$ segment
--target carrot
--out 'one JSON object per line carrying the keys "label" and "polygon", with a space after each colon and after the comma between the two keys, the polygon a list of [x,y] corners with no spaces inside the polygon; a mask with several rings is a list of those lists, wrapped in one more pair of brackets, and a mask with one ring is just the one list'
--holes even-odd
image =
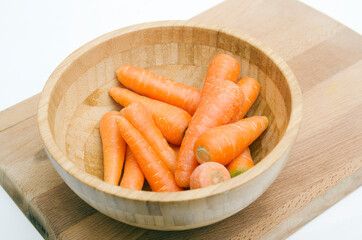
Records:
{"label": "carrot", "polygon": [[112,87],[109,92],[109,93],[114,100],[120,104],[125,107],[132,103],[136,102],[141,103],[151,112],[156,125],[161,131],[164,137],[171,143],[176,145],[180,145],[186,129],[192,116],[185,111],[177,107],[155,100],[139,95],[128,90],[124,88]]}
{"label": "carrot", "polygon": [[252,117],[243,119],[237,122],[213,128],[203,133],[197,140],[194,146],[195,154],[199,163],[207,162],[211,161],[220,163],[224,165],[228,164],[233,159],[240,155],[244,149],[250,145],[254,140],[258,138],[268,125],[268,119],[264,116],[254,116]]}
{"label": "carrot", "polygon": [[176,161],[177,155],[169,145],[159,129],[157,127],[155,124],[151,114],[141,103],[133,103],[121,110],[121,114],[135,127],[158,155],[172,173],[174,174],[176,165]]}
{"label": "carrot", "polygon": [[254,166],[253,160],[252,160],[250,151],[249,147],[248,147],[244,149],[244,150],[240,155],[227,164],[226,168],[227,168],[232,178],[246,171]]}
{"label": "carrot", "polygon": [[245,97],[245,101],[241,109],[231,121],[232,124],[232,122],[236,122],[240,120],[244,117],[251,107],[257,98],[260,91],[260,86],[258,82],[258,81],[253,78],[249,77],[248,77],[241,79],[237,84],[242,90]]}
{"label": "carrot", "polygon": [[123,176],[121,181],[120,186],[126,188],[136,190],[142,190],[144,182],[144,176],[141,169],[136,160],[132,152],[129,147],[127,147],[124,170]]}
{"label": "carrot", "polygon": [[152,191],[161,192],[179,191],[182,190],[176,183],[174,177],[165,164],[159,157],[157,154],[139,132],[129,121],[122,116],[116,118],[116,120],[121,134],[124,139],[128,145],[135,157],[144,175],[152,190]]}
{"label": "carrot", "polygon": [[121,175],[124,161],[124,157],[126,149],[126,145],[124,140],[119,132],[117,125],[115,121],[115,117],[120,116],[119,112],[115,111],[111,111],[104,114],[100,121],[100,132],[102,143],[103,150],[104,172],[104,181],[114,185],[118,185]]}
{"label": "carrot", "polygon": [[128,65],[124,65],[117,69],[117,76],[119,81],[126,87],[140,94],[175,106],[183,109],[188,112],[192,115],[195,112],[201,97],[201,90],[197,88],[181,83],[175,81],[158,75],[145,69],[139,68],[132,66]]}
{"label": "carrot", "polygon": [[205,187],[219,183],[223,182],[230,179],[230,175],[227,169],[221,164],[214,162],[208,162],[200,165],[195,169],[190,178],[190,189],[196,189]]}
{"label": "carrot", "polygon": [[205,81],[205,83],[208,82],[212,81],[212,79],[217,78],[226,79],[224,80],[229,80],[235,83],[238,79],[240,72],[240,67],[238,61],[232,57],[228,55],[224,54],[220,54],[215,57],[214,57],[209,66],[209,67]]}
{"label": "carrot", "polygon": [[212,82],[205,82],[202,92],[202,97],[199,105],[191,120],[180,148],[176,165],[175,178],[179,186],[184,187],[189,187],[190,183],[190,177],[193,171],[198,165],[197,161],[194,154],[194,144],[199,136],[208,129],[228,123],[240,109],[240,104],[244,99],[243,93],[237,85],[233,82],[215,78]]}
{"label": "carrot", "polygon": [[[128,65],[122,65],[117,71],[118,80],[126,87],[140,94],[181,108],[193,115],[196,110],[201,98],[201,91],[198,89],[172,80],[158,75],[147,70]],[[211,81],[215,78],[220,78],[236,82],[238,79],[240,72],[240,67],[238,61],[229,55],[223,54],[219,54],[211,61],[205,82]]]}

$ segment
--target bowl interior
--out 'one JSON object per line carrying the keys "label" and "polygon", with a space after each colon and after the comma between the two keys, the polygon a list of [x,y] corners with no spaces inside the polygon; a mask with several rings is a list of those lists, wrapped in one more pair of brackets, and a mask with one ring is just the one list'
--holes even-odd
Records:
{"label": "bowl interior", "polygon": [[117,68],[123,64],[129,64],[139,67],[146,68],[158,74],[195,87],[201,88],[211,59],[219,53],[226,53],[236,58],[239,62],[241,70],[240,78],[248,76],[257,79],[261,86],[260,95],[247,115],[263,115],[268,117],[270,124],[266,132],[256,141],[252,144],[251,149],[254,161],[258,163],[275,147],[285,132],[289,121],[291,109],[291,97],[288,83],[278,67],[266,54],[246,41],[225,32],[200,27],[188,26],[157,26],[159,27],[145,28],[123,32],[110,38],[106,38],[99,44],[89,44],[87,51],[72,53],[79,56],[71,61],[63,63],[67,65],[64,71],[59,73],[59,77],[50,95],[48,114],[48,119],[51,132],[59,149],[80,169],[103,180],[103,165],[101,141],[99,131],[99,121],[103,114],[111,110],[120,110],[121,106],[114,102],[108,95],[108,91],[111,86],[121,86],[116,77],[115,72]]}

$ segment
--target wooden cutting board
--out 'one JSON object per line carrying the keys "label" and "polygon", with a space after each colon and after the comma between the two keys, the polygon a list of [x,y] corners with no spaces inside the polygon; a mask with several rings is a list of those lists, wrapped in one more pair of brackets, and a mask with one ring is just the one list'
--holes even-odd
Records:
{"label": "wooden cutting board", "polygon": [[39,94],[0,113],[0,183],[41,234],[48,239],[217,239],[230,239],[259,238],[270,239],[286,237],[322,212],[362,184],[362,81],[362,39],[360,35],[326,16],[296,1],[228,0],[190,20],[218,24],[239,30],[259,39],[271,47],[288,62],[298,78],[303,94],[304,103],[303,120],[298,138],[287,164],[277,179],[263,195],[244,210],[219,223],[199,229],[176,232],[165,232],[146,230],[126,225],[109,218],[87,205],[70,190],[54,170],[42,147],[37,126],[37,107]]}

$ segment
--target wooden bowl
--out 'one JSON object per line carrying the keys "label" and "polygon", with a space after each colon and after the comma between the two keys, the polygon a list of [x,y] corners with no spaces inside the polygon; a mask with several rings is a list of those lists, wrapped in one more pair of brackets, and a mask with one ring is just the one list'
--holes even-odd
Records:
{"label": "wooden bowl", "polygon": [[[294,75],[286,63],[270,49],[254,39],[242,33],[221,27],[181,21],[163,21],[132,26],[108,33],[88,43],[74,52],[61,63],[52,74],[44,87],[39,104],[38,119],[40,133],[46,150],[56,170],[72,190],[87,203],[104,214],[128,224],[145,228],[163,230],[179,230],[195,228],[215,223],[232,215],[244,208],[260,196],[273,181],[281,170],[285,162],[296,137],[301,119],[302,101],[300,89]],[[193,86],[201,88],[211,59],[219,53],[226,53],[233,56],[239,61],[241,69],[241,77],[250,76],[258,80],[261,86],[260,96],[247,115],[264,115],[268,117],[270,124],[267,130],[250,148],[257,165],[245,173],[226,182],[202,189],[171,193],[161,193],[129,190],[103,182],[103,170],[101,142],[99,132],[99,120],[106,111],[122,109],[108,96],[108,91],[111,86],[121,86],[115,76],[116,69],[123,64],[129,64],[148,69],[156,73]]]}

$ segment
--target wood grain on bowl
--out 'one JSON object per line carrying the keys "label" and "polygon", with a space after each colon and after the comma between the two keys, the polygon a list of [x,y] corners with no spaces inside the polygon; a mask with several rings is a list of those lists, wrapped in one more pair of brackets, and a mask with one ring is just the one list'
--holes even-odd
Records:
{"label": "wood grain on bowl", "polygon": [[[263,193],[276,177],[284,164],[298,131],[302,107],[301,93],[297,81],[286,63],[271,50],[258,41],[242,33],[218,26],[180,21],[168,21],[142,24],[125,28],[103,35],[80,48],[61,63],[50,77],[43,90],[39,105],[38,115],[40,133],[45,147],[57,171],[74,192],[90,205],[106,215],[129,224],[145,228],[164,230],[179,230],[199,227],[211,224],[234,214],[248,205]],[[250,114],[267,116],[270,122],[268,129],[254,144],[253,158],[258,164],[243,175],[217,185],[202,189],[163,194],[140,191],[133,191],[108,184],[102,181],[101,174],[103,170],[102,157],[100,150],[101,141],[98,132],[100,116],[110,110],[120,109],[119,105],[104,95],[110,86],[120,86],[116,79],[116,69],[124,63],[148,69],[156,73],[196,87],[202,86],[209,63],[219,53],[226,53],[238,60],[242,71],[259,82],[261,89],[259,98],[251,109]]]}
{"label": "wood grain on bowl", "polygon": [[[356,120],[362,117],[361,99],[355,97],[362,91],[360,81],[362,65],[362,45],[361,36],[332,19],[297,1],[281,1],[227,0],[221,4],[197,16],[193,20],[218,24],[242,31],[261,40],[272,48],[287,61],[297,76],[302,90],[304,103],[302,124],[298,138],[285,166],[279,176],[263,195],[242,211],[216,224],[202,228],[178,232],[154,231],[133,227],[112,219],[96,211],[70,190],[54,169],[47,157],[42,145],[38,131],[36,111],[40,94],[28,99],[0,113],[0,183],[45,239],[171,239],[229,239],[252,238],[275,239],[285,238],[362,184],[362,164],[360,160],[361,152],[360,148],[362,125]],[[205,73],[205,70],[197,72],[193,69],[182,73],[188,80],[194,75]],[[177,70],[181,69],[176,67],[170,73],[172,78],[177,78]],[[246,69],[241,75],[247,75]],[[279,18],[274,18],[277,11]],[[164,71],[160,68],[160,75]]]}

